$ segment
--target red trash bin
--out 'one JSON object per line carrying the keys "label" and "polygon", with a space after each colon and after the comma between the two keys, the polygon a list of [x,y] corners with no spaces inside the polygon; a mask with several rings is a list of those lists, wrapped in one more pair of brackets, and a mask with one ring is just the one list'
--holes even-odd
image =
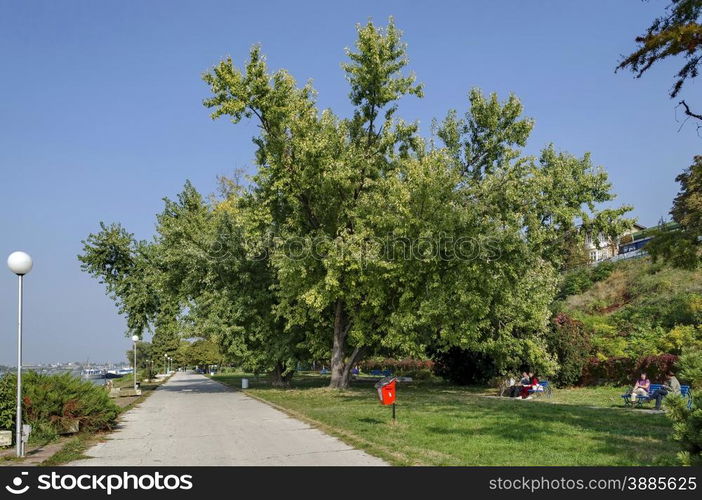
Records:
{"label": "red trash bin", "polygon": [[378,391],[378,396],[381,404],[386,405],[391,405],[395,403],[396,395],[396,377],[387,377],[380,380],[375,386]]}
{"label": "red trash bin", "polygon": [[382,398],[382,405],[390,405],[395,403],[396,395],[396,381],[394,380],[381,388]]}

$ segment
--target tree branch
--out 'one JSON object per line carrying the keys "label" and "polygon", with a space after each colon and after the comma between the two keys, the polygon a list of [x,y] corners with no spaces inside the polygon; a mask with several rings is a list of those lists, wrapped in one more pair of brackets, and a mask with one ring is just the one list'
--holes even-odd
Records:
{"label": "tree branch", "polygon": [[685,109],[684,113],[688,116],[702,121],[702,115],[692,112],[689,107],[685,100],[681,100],[678,105],[682,105]]}

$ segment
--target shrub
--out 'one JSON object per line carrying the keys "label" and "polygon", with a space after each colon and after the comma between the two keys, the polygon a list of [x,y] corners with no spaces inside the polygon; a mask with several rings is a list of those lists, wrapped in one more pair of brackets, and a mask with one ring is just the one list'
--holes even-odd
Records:
{"label": "shrub", "polygon": [[565,314],[558,314],[553,318],[550,330],[546,333],[546,339],[549,350],[556,355],[559,367],[553,378],[554,383],[559,386],[566,386],[576,384],[581,376],[583,367],[586,363],[591,349],[590,338],[582,323],[569,317]]}
{"label": "shrub", "polygon": [[9,430],[14,428],[14,423],[16,408],[15,397],[16,385],[15,385],[13,376],[4,376],[0,378],[0,430]]}
{"label": "shrub", "polygon": [[498,370],[492,357],[483,353],[457,348],[455,347],[443,352],[438,352],[434,354],[434,373],[439,376],[457,385],[467,385],[485,383],[498,374]]}
{"label": "shrub", "polygon": [[693,348],[702,347],[702,328],[694,325],[677,325],[661,337],[660,342],[661,349],[666,352],[680,354],[685,348]]}
{"label": "shrub", "polygon": [[678,356],[671,354],[664,354],[660,355],[645,356],[638,361],[636,368],[637,373],[631,374],[635,377],[638,372],[646,373],[650,380],[662,382],[665,378],[665,374],[670,370],[674,370],[678,362]]}
{"label": "shrub", "polygon": [[594,385],[606,383],[627,384],[631,381],[632,374],[635,370],[635,362],[630,358],[621,356],[619,357],[612,357],[602,360],[598,358],[590,358],[583,367],[582,375],[580,381],[581,385]]}
{"label": "shrub", "polygon": [[594,385],[606,383],[612,383],[620,385],[630,385],[637,376],[644,371],[651,381],[661,381],[666,371],[674,369],[678,360],[677,356],[668,354],[653,356],[647,356],[637,360],[627,357],[613,357],[602,360],[595,358],[590,358],[583,368],[580,384],[585,385]]}
{"label": "shrub", "polygon": [[593,268],[590,274],[592,282],[597,282],[602,281],[608,278],[613,272],[615,267],[614,263],[610,262],[603,262]]}
{"label": "shrub", "polygon": [[684,380],[689,381],[696,391],[697,392],[702,391],[702,348],[697,347],[693,348],[688,348],[684,349],[678,364],[681,370],[679,375]]}
{"label": "shrub", "polygon": [[374,370],[391,370],[394,374],[399,375],[411,376],[423,371],[430,372],[434,365],[433,361],[429,360],[406,359],[398,360],[390,358],[379,358],[362,361],[359,366],[362,371],[367,372]]}
{"label": "shrub", "polygon": [[687,406],[687,402],[684,398],[673,395],[667,396],[664,401],[667,408],[667,416],[673,423],[673,439],[680,443],[682,450],[678,455],[683,465],[702,465],[702,349],[698,348],[685,349],[679,360],[680,377],[692,383],[693,389],[693,404],[690,410]]}
{"label": "shrub", "polygon": [[[53,439],[67,426],[68,422],[78,420],[81,430],[90,431],[108,430],[112,427],[120,410],[111,400],[104,389],[88,381],[84,381],[69,374],[55,375],[46,375],[28,371],[23,377],[23,414],[25,423],[32,425],[31,439],[36,441]],[[8,407],[14,408],[16,385],[16,375],[7,374],[0,381],[0,415],[6,420],[1,423],[8,429],[14,429],[14,417],[7,421],[4,416]]]}
{"label": "shrub", "polygon": [[702,295],[695,293],[680,293],[675,295],[660,307],[664,310],[663,319],[664,325],[668,326],[683,325],[699,325],[702,321]]}
{"label": "shrub", "polygon": [[580,294],[590,288],[593,284],[588,267],[584,267],[568,272],[564,277],[559,294],[559,298],[564,298],[570,295]]}

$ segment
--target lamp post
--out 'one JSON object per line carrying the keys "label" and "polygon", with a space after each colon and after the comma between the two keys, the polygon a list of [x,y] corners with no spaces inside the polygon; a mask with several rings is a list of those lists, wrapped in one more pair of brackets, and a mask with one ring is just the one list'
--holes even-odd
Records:
{"label": "lamp post", "polygon": [[168,355],[166,354],[164,354],[164,372],[167,376],[168,373],[167,362]]}
{"label": "lamp post", "polygon": [[137,385],[137,342],[139,339],[139,335],[132,336],[133,346],[133,374],[134,390],[136,393]]}
{"label": "lamp post", "polygon": [[18,276],[18,320],[17,355],[17,369],[16,420],[16,455],[20,457],[24,456],[24,450],[22,420],[22,328],[23,303],[23,276],[31,271],[33,264],[31,257],[27,254],[23,252],[18,251],[10,254],[7,260],[7,264],[10,270]]}

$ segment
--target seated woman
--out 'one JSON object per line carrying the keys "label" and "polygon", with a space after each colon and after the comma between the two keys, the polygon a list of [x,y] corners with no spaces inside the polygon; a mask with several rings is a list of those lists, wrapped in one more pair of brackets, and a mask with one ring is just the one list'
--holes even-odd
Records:
{"label": "seated woman", "polygon": [[536,389],[539,385],[539,381],[537,377],[536,377],[532,371],[527,374],[529,379],[527,384],[522,385],[520,392],[521,399],[531,399],[532,397],[528,390],[532,389]]}
{"label": "seated woman", "polygon": [[530,383],[530,379],[527,372],[523,372],[520,380],[517,384],[513,384],[509,389],[509,397],[516,397],[520,395],[520,392],[523,386]]}
{"label": "seated woman", "polygon": [[634,402],[637,400],[637,396],[641,396],[648,397],[649,395],[650,381],[647,377],[646,373],[641,373],[640,378],[636,382],[630,393],[631,401]]}

